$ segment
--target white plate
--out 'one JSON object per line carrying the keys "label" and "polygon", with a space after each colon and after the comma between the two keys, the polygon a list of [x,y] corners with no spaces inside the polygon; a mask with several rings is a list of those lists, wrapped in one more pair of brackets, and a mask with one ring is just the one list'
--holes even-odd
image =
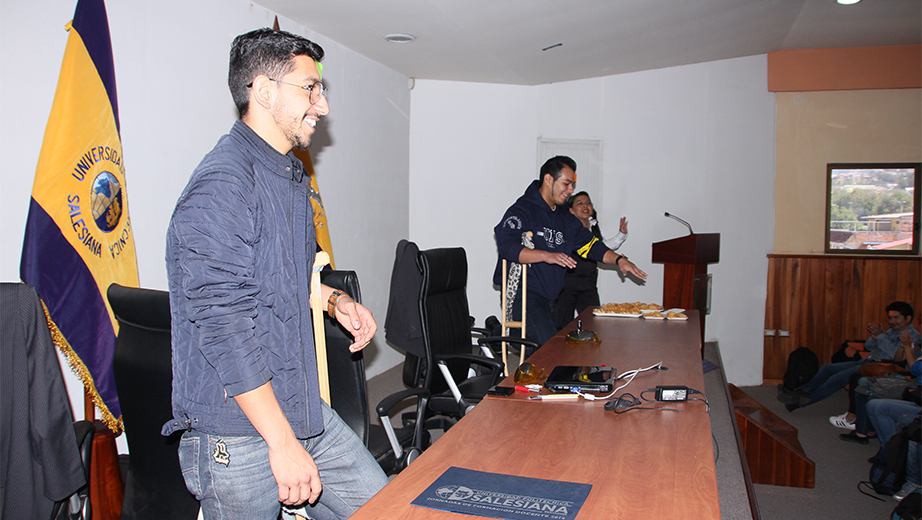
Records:
{"label": "white plate", "polygon": [[661,311],[664,315],[669,312],[681,313],[685,313],[685,309],[681,308],[670,308],[672,309],[668,309]]}
{"label": "white plate", "polygon": [[610,313],[602,312],[598,310],[594,310],[593,313],[595,316],[614,317],[640,318],[643,314],[632,314]]}
{"label": "white plate", "polygon": [[688,320],[687,316],[683,318],[678,318],[666,317],[667,320],[674,321],[684,321]]}
{"label": "white plate", "polygon": [[649,320],[663,320],[665,319],[665,315],[661,316],[656,316],[644,315],[644,319]]}
{"label": "white plate", "polygon": [[651,313],[660,312],[662,313],[666,311],[662,310],[652,309],[643,309],[640,311],[644,314],[648,314]]}

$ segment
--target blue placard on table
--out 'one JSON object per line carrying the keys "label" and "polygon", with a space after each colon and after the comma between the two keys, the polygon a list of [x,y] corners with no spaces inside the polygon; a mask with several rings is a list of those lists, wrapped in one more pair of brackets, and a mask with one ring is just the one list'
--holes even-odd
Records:
{"label": "blue placard on table", "polygon": [[413,501],[412,505],[464,514],[508,520],[574,520],[593,486],[588,484],[547,480],[484,472],[455,467],[450,467],[431,485]]}

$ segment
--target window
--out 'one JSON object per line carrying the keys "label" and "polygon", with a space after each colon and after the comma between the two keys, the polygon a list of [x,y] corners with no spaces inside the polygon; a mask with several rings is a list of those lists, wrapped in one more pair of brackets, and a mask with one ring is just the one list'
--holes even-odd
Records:
{"label": "window", "polygon": [[915,255],[919,254],[920,195],[917,189],[922,181],[922,168],[919,163],[862,163],[858,164],[827,164],[826,253],[890,255]]}

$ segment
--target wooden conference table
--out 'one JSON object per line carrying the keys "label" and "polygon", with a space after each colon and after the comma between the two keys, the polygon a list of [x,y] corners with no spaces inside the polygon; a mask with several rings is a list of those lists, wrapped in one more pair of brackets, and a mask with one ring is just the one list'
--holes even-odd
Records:
{"label": "wooden conference table", "polygon": [[[509,397],[488,396],[350,518],[355,519],[461,519],[470,516],[413,506],[409,504],[451,466],[487,472],[591,484],[591,490],[576,519],[653,519],[674,518],[719,519],[720,515],[710,423],[704,402],[645,403],[641,406],[677,408],[683,412],[633,410],[619,415],[603,409],[604,401],[551,401],[525,400],[530,393],[517,392]],[[583,330],[595,330],[602,344],[566,345],[565,334],[572,326],[559,333],[527,360],[548,373],[556,365],[613,365],[619,374],[661,362],[669,370],[643,372],[617,394],[628,392],[640,398],[641,391],[661,385],[682,385],[704,392],[698,311],[688,311],[688,321],[674,321],[592,316],[591,309],[581,314]],[[643,396],[652,400],[655,392],[646,392]],[[511,376],[501,384],[512,386]]]}

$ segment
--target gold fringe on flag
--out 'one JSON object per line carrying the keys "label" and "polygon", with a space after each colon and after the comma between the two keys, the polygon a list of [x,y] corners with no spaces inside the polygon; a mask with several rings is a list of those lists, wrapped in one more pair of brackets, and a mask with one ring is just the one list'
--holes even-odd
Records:
{"label": "gold fringe on flag", "polygon": [[53,343],[60,351],[67,361],[72,371],[82,382],[86,392],[100,413],[100,420],[105,423],[107,427],[117,435],[121,433],[124,429],[122,418],[115,418],[104,402],[96,389],[94,381],[89,371],[77,355],[52,319],[44,301],[41,302]]}

